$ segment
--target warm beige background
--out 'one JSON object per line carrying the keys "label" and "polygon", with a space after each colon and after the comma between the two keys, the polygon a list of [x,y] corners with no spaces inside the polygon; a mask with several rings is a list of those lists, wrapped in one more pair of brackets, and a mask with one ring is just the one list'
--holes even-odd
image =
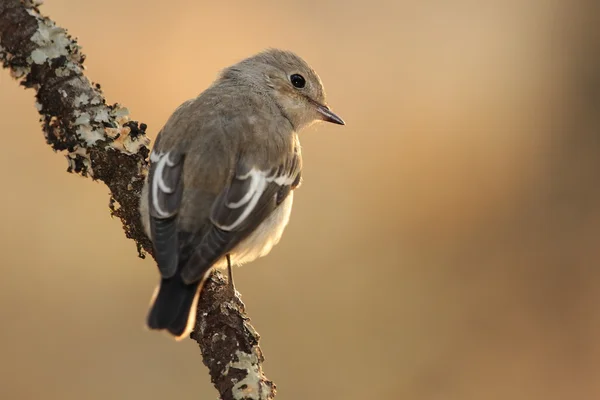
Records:
{"label": "warm beige background", "polygon": [[[155,134],[176,105],[202,91],[221,68],[268,46],[291,48],[306,58],[321,73],[333,109],[347,120],[347,127],[321,125],[301,134],[305,158],[304,185],[297,194],[294,216],[283,240],[270,256],[236,271],[236,282],[262,339],[267,375],[277,383],[280,399],[429,399],[600,399],[600,178],[600,25],[598,7],[582,1],[462,1],[428,2],[417,0],[358,1],[338,0],[223,2],[123,0],[47,0],[43,10],[80,39],[86,53],[89,78],[102,84],[109,101],[122,103]],[[0,399],[126,399],[217,398],[194,342],[176,343],[142,328],[148,301],[158,277],[153,262],[138,260],[133,243],[125,239],[118,221],[109,218],[105,186],[65,173],[66,161],[45,146],[30,91],[25,91],[0,70],[0,131],[2,136],[0,218],[2,277],[0,284]]]}

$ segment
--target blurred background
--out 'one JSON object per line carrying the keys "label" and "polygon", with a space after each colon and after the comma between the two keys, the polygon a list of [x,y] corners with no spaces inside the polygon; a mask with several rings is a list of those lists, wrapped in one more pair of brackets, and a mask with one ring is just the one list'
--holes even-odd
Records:
{"label": "blurred background", "polygon": [[[236,283],[262,341],[267,376],[276,382],[280,399],[577,399],[600,398],[600,311],[600,55],[600,4],[596,1],[519,0],[426,2],[415,0],[329,0],[228,2],[47,0],[41,10],[79,39],[85,53],[88,78],[101,83],[108,101],[127,105],[134,119],[146,122],[152,139],[177,105],[207,88],[220,69],[269,46],[294,50],[314,66],[325,83],[331,108],[348,122],[344,127],[323,124],[303,132],[304,182],[295,199],[295,210],[284,238],[269,256],[235,271]],[[2,277],[0,284],[0,399],[113,399],[218,398],[194,341],[175,342],[143,328],[147,307],[158,277],[153,261],[137,259],[134,243],[125,238],[119,221],[110,219],[106,186],[66,173],[67,161],[45,145],[31,91],[25,91],[2,69],[0,73],[0,130],[5,151],[0,159],[0,221]]]}

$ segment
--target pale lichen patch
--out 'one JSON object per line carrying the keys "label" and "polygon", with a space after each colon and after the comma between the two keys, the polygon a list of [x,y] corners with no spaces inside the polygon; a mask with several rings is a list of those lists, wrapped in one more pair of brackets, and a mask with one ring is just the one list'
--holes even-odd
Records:
{"label": "pale lichen patch", "polygon": [[[93,127],[89,124],[85,124],[78,127],[76,131],[80,138],[84,140],[87,146],[91,146],[98,141],[105,139],[102,131]],[[87,152],[86,155],[87,158]]]}
{"label": "pale lichen patch", "polygon": [[89,100],[90,100],[88,95],[84,93],[81,94],[75,98],[73,103],[75,107],[82,107],[80,106],[85,105],[89,104]]}
{"label": "pale lichen patch", "polygon": [[60,67],[55,70],[55,75],[58,77],[65,77],[70,75],[70,72],[68,68],[64,67]]}
{"label": "pale lichen patch", "polygon": [[37,64],[42,64],[49,60],[63,56],[68,56],[78,50],[80,47],[71,40],[64,29],[56,26],[51,20],[42,18],[38,15],[40,14],[34,10],[30,9],[28,13],[36,18],[38,22],[38,30],[32,36],[30,40],[39,46],[31,52],[31,60]]}
{"label": "pale lichen patch", "polygon": [[97,114],[97,118],[109,120],[109,118],[113,119],[116,123],[118,127],[108,127],[104,129],[107,137],[113,139],[106,148],[112,148],[128,154],[135,154],[143,147],[149,146],[151,140],[145,135],[131,135],[131,128],[125,125],[130,122],[129,112],[128,109],[117,104],[114,107],[107,116],[101,113]]}
{"label": "pale lichen patch", "polygon": [[74,114],[76,118],[74,122],[75,125],[80,125],[89,124],[90,122],[90,115],[87,113],[83,113],[79,111],[75,111]]}
{"label": "pale lichen patch", "polygon": [[115,108],[112,110],[112,114],[116,119],[118,124],[122,125],[130,121],[129,115],[129,111],[127,108],[123,107],[118,104],[115,104]]}
{"label": "pale lichen patch", "polygon": [[107,146],[129,154],[134,154],[138,152],[142,147],[146,147],[150,144],[150,139],[146,136],[140,136],[132,137],[129,132],[131,131],[129,127],[122,127],[115,130],[114,128],[107,128],[106,130],[111,132],[111,134],[116,134],[113,141]]}
{"label": "pale lichen patch", "polygon": [[100,122],[109,122],[109,114],[105,107],[101,107],[103,108],[99,109],[94,118],[95,121]]}
{"label": "pale lichen patch", "polygon": [[272,390],[270,386],[265,384],[262,378],[262,374],[260,370],[260,359],[257,348],[253,347],[252,353],[247,353],[237,350],[236,355],[237,361],[230,362],[225,368],[224,375],[228,374],[230,369],[233,368],[247,372],[245,378],[235,383],[232,389],[233,398],[237,400],[246,399],[261,400],[271,398],[272,394]]}

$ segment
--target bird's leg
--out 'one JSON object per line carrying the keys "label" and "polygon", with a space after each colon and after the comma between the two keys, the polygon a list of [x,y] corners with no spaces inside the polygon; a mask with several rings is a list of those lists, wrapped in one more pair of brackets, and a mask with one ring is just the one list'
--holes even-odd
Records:
{"label": "bird's leg", "polygon": [[236,290],[235,289],[235,285],[233,279],[233,275],[231,262],[230,255],[228,254],[226,255],[228,270],[228,280],[230,288],[231,289],[233,294],[235,295]]}

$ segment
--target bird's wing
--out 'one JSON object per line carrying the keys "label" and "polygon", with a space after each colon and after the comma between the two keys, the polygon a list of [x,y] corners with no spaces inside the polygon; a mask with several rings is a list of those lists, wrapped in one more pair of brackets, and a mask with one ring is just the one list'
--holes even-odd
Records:
{"label": "bird's wing", "polygon": [[299,154],[293,153],[284,162],[267,169],[262,169],[242,160],[238,161],[235,173],[230,182],[218,196],[213,204],[210,216],[211,226],[201,240],[194,246],[193,253],[182,271],[184,282],[189,283],[195,282],[203,278],[213,264],[229,252],[241,241],[254,231],[274,209],[282,203],[289,194],[300,182],[301,160]]}
{"label": "bird's wing", "polygon": [[176,219],[178,214],[182,198],[183,188],[182,175],[183,169],[184,153],[177,150],[161,151],[155,146],[150,156],[151,162],[148,179],[148,202],[150,217],[150,228],[151,236],[154,247],[156,260],[161,274],[163,278],[169,278],[173,276],[177,269],[179,254],[179,244]]}

